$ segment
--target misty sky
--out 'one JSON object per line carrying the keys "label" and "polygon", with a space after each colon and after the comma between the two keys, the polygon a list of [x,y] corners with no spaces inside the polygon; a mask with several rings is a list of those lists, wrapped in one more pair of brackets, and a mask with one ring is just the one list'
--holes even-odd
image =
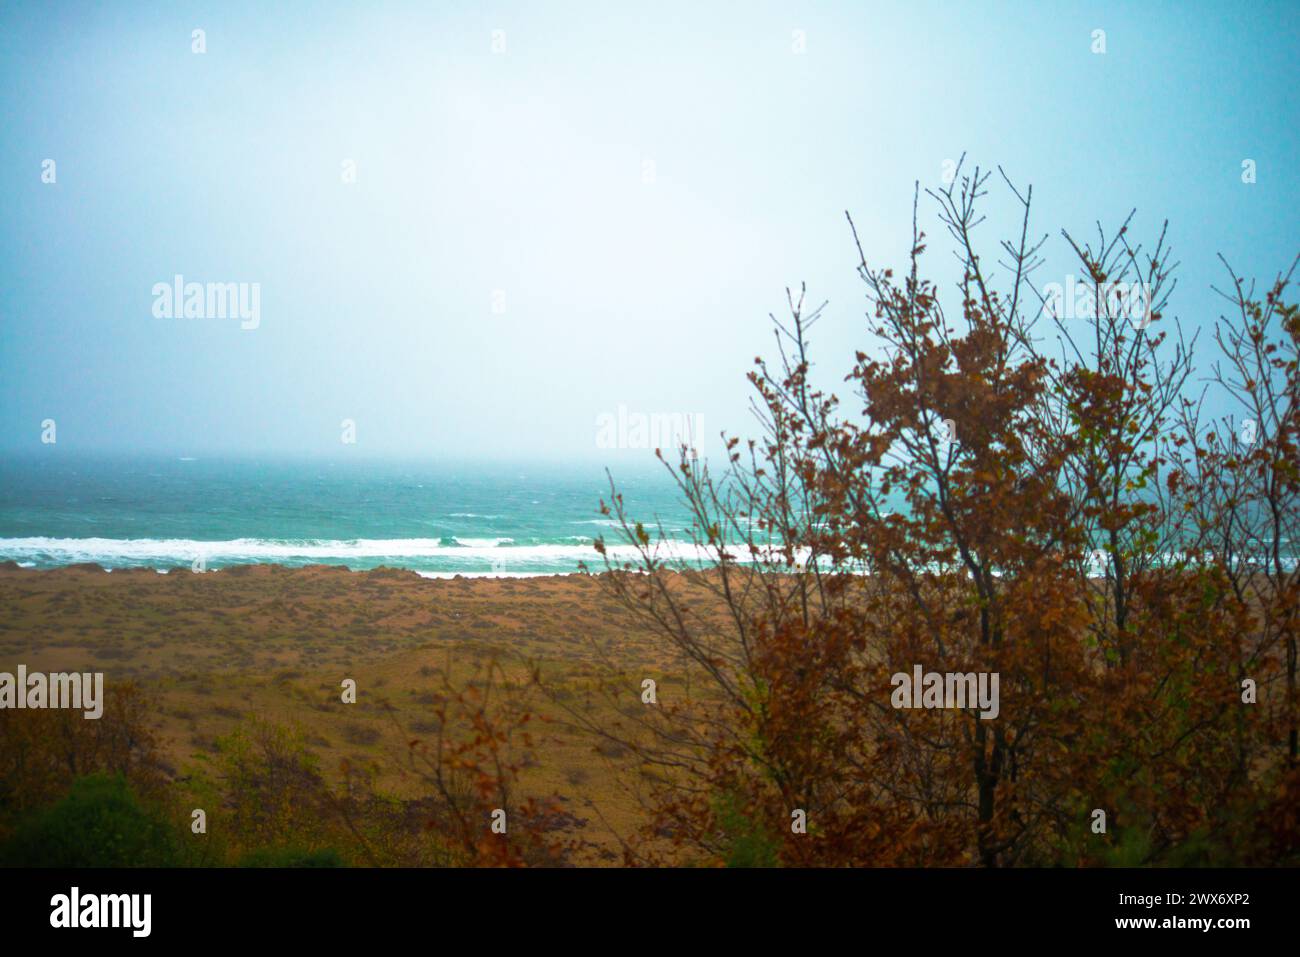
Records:
{"label": "misty sky", "polygon": [[[1034,231],[1050,233],[1040,284],[1072,271],[1059,228],[1091,236],[1096,220],[1115,225],[1136,205],[1135,237],[1152,239],[1166,216],[1180,272],[1171,310],[1193,329],[1221,312],[1208,287],[1224,282],[1217,251],[1244,273],[1270,279],[1300,251],[1300,140],[1294,94],[1300,8],[1297,4],[546,3],[244,4],[6,3],[0,10],[0,449],[41,451],[41,421],[57,421],[57,451],[338,454],[342,419],[356,422],[356,455],[593,461],[646,454],[597,447],[597,416],[618,411],[697,414],[708,431],[752,432],[745,375],[756,353],[771,353],[768,313],[784,309],[785,287],[807,281],[810,299],[831,301],[814,341],[823,373],[843,374],[863,339],[864,302],[844,210],[852,211],[871,261],[900,264],[909,244],[913,181],[937,188],[946,159],[997,166],[1035,190]],[[180,274],[188,281],[259,283],[261,320],[156,318],[152,288]],[[987,202],[994,230],[1015,207],[995,176]],[[1244,159],[1256,161],[1257,183],[1242,183]],[[192,53],[192,30],[205,30],[206,53]],[[44,160],[55,160],[56,182],[41,182]],[[1106,53],[1092,53],[1096,29],[1105,30]]]}

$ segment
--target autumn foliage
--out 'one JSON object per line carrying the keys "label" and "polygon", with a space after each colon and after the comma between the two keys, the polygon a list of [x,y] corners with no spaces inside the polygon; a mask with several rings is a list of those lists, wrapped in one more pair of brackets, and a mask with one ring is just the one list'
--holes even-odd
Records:
{"label": "autumn foliage", "polygon": [[[1296,670],[1300,436],[1300,313],[1286,301],[1290,272],[1262,294],[1228,271],[1227,308],[1207,348],[1166,314],[1174,269],[1163,230],[1152,248],[1132,244],[1129,223],[1084,245],[1064,234],[1084,284],[1096,290],[1094,315],[1067,319],[1035,279],[1044,242],[1030,240],[1031,193],[999,183],[1022,214],[1016,236],[985,250],[976,239],[990,174],[976,170],[926,197],[962,267],[954,290],[923,278],[929,242],[915,215],[910,258],[901,273],[860,263],[869,306],[866,339],[838,390],[816,384],[808,334],[821,313],[792,294],[789,320],[775,321],[776,357],[750,373],[764,433],[747,443],[727,438],[729,461],[721,474],[685,454],[669,466],[693,515],[695,542],[711,568],[674,555],[646,516],[629,516],[614,484],[606,507],[640,557],[630,564],[607,559],[609,587],[677,653],[679,688],[613,731],[640,754],[652,823],[628,851],[629,860],[792,865],[1126,865],[1279,864],[1299,861]],[[1000,714],[990,721],[971,708],[901,709],[891,705],[891,675],[924,670],[1000,675]],[[1126,315],[1105,292],[1115,283],[1141,284],[1146,310]],[[613,693],[626,695],[638,678],[634,665],[606,676]]]}

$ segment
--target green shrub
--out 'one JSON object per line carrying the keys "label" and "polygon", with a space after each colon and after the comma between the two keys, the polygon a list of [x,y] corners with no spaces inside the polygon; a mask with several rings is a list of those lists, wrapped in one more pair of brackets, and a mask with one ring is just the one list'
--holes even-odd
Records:
{"label": "green shrub", "polygon": [[727,842],[724,857],[726,866],[730,868],[763,868],[779,866],[779,843],[763,830],[761,825],[743,811],[740,800],[735,794],[727,794],[715,800],[714,809],[720,830],[725,834]]}
{"label": "green shrub", "polygon": [[238,866],[250,868],[330,868],[345,867],[344,862],[336,850],[329,848],[311,850],[295,847],[262,848],[246,853],[240,858]]}
{"label": "green shrub", "polygon": [[175,867],[179,857],[173,826],[162,812],[141,802],[121,774],[99,773],[75,779],[67,796],[50,807],[31,814],[19,824],[10,840],[0,850],[0,865],[15,867]]}

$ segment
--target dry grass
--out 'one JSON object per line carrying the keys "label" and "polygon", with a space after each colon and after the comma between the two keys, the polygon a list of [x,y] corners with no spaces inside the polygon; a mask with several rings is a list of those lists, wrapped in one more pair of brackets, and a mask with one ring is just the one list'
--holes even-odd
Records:
{"label": "dry grass", "polygon": [[[179,569],[164,576],[149,570],[104,572],[92,566],[38,571],[0,566],[0,670],[103,671],[106,683],[134,679],[156,694],[163,755],[170,765],[182,770],[243,721],[257,717],[305,727],[326,771],[363,758],[381,767],[381,783],[395,793],[413,796],[414,781],[402,772],[408,741],[439,730],[431,708],[437,669],[449,668],[454,680],[467,680],[475,664],[494,657],[506,663],[506,677],[521,688],[528,683],[530,662],[561,707],[543,695],[534,695],[540,722],[520,785],[534,795],[559,794],[570,812],[589,821],[584,835],[597,843],[596,860],[619,846],[612,830],[626,835],[643,820],[642,812],[620,784],[624,771],[635,774],[629,755],[574,727],[564,708],[578,709],[597,723],[619,717],[590,687],[600,656],[660,680],[663,695],[666,665],[662,650],[590,577],[430,580],[396,569],[361,572],[322,566],[300,569],[252,565],[201,574]],[[357,682],[357,704],[341,702],[341,682],[349,677]]]}

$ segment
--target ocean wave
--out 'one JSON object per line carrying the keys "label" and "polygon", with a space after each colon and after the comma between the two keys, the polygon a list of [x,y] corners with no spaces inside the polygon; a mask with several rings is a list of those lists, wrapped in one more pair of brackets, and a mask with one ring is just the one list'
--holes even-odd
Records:
{"label": "ocean wave", "polygon": [[[222,541],[183,539],[131,539],[34,537],[0,539],[0,561],[13,560],[21,565],[42,567],[94,562],[106,567],[147,567],[189,565],[200,559],[207,565],[267,563],[294,565],[321,563],[371,567],[380,563],[419,570],[452,571],[490,568],[501,570],[575,569],[580,561],[597,568],[604,565],[589,540],[518,544],[509,538],[462,539],[426,538],[333,540],[287,540],[244,538]],[[635,560],[637,552],[631,545],[610,545],[606,549],[614,561]],[[683,557],[694,548],[685,542],[668,544],[667,549],[675,557]]]}

